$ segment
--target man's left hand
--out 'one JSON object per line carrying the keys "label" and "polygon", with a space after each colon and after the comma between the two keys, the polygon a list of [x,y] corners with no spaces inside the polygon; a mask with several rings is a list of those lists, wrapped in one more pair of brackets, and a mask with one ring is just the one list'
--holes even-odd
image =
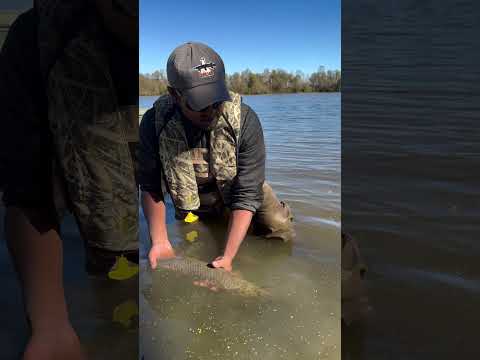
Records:
{"label": "man's left hand", "polygon": [[232,271],[232,259],[229,258],[224,256],[218,256],[212,263],[212,265],[216,268],[222,268],[227,271],[230,272]]}

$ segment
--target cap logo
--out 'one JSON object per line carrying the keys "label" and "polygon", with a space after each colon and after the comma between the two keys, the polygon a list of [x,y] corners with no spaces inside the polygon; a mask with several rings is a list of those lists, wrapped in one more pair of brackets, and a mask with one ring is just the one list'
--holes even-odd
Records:
{"label": "cap logo", "polygon": [[214,76],[215,72],[216,64],[212,62],[210,62],[206,63],[205,57],[201,57],[200,60],[201,64],[194,67],[193,69],[197,71],[199,73],[199,77],[201,78],[205,78]]}

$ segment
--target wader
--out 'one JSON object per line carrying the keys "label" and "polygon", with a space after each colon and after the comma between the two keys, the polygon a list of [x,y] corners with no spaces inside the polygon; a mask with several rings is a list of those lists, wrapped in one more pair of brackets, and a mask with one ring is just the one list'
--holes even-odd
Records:
{"label": "wader", "polygon": [[293,225],[293,216],[290,207],[282,201],[279,201],[270,185],[265,182],[262,187],[263,193],[263,201],[261,206],[257,211],[253,219],[254,232],[266,238],[276,239],[280,239],[286,242],[293,240],[295,236]]}

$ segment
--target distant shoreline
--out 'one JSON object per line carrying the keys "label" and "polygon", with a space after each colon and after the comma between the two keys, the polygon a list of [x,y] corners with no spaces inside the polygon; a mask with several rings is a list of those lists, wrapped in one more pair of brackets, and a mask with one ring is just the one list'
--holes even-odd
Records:
{"label": "distant shoreline", "polygon": [[[238,94],[249,95],[286,94],[299,93],[326,92],[339,92],[341,89],[341,72],[338,70],[326,70],[321,65],[318,71],[308,75],[299,70],[294,73],[279,69],[266,69],[261,73],[254,73],[248,69],[241,72],[237,72],[231,75],[226,75],[226,79],[227,87]],[[139,92],[141,96],[159,96],[167,92],[168,80],[164,71],[156,71],[151,74],[139,74]]]}
{"label": "distant shoreline", "polygon": [[[267,95],[284,95],[305,94],[324,94],[333,93],[331,94],[337,93],[341,93],[340,89],[339,91],[320,91],[300,92],[286,92],[270,93],[250,94],[239,94],[242,96],[248,96]],[[139,95],[139,97],[159,97],[167,93],[160,93],[162,94],[144,95]]]}

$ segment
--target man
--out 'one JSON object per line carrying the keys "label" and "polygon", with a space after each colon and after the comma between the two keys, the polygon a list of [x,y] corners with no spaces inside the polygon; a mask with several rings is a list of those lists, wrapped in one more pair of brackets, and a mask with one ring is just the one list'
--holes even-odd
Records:
{"label": "man", "polygon": [[167,61],[168,94],[159,98],[151,109],[145,113],[140,126],[139,165],[139,181],[142,192],[142,201],[149,228],[152,245],[149,254],[150,266],[155,269],[157,260],[176,256],[168,238],[165,216],[164,189],[169,193],[175,207],[177,218],[184,219],[191,212],[200,217],[221,217],[223,213],[228,212],[229,221],[224,252],[211,262],[214,267],[231,271],[234,258],[253,220],[256,230],[268,238],[277,238],[287,241],[293,239],[292,217],[289,207],[277,199],[271,188],[265,181],[265,153],[263,133],[259,119],[253,110],[243,103],[240,96],[227,90],[223,60],[215,51],[204,44],[191,42],[177,47]]}
{"label": "man", "polygon": [[62,245],[59,228],[62,212],[68,208],[74,215],[87,249],[87,269],[90,274],[106,274],[115,262],[116,256],[124,255],[136,262],[138,255],[138,208],[133,160],[130,150],[138,138],[138,89],[130,85],[138,80],[138,13],[136,0],[61,0],[36,0],[33,9],[20,16],[12,26],[0,54],[0,107],[3,115],[0,144],[0,168],[2,172],[3,201],[6,207],[5,226],[8,246],[21,282],[27,315],[32,333],[23,355],[23,359],[83,359],[78,338],[70,323],[64,293],[62,273]]}

